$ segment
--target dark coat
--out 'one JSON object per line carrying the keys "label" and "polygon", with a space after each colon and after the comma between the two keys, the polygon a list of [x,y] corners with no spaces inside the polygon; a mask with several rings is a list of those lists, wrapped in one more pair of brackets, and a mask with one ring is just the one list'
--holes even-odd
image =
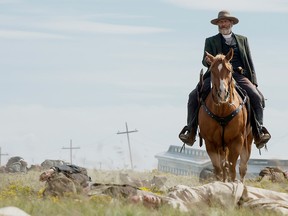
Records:
{"label": "dark coat", "polygon": [[[240,53],[241,59],[243,63],[243,69],[248,73],[247,76],[254,85],[258,86],[257,79],[250,51],[247,37],[241,35],[235,34],[234,34]],[[222,36],[220,33],[216,35],[205,39],[204,55],[203,58],[202,63],[205,67],[209,67],[210,66],[206,64],[205,58],[206,55],[205,50],[214,56],[218,54],[223,53],[222,50]]]}

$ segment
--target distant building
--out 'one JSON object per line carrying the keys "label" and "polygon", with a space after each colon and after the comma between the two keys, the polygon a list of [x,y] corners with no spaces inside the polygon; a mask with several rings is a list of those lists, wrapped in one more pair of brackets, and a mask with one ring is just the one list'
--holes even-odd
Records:
{"label": "distant building", "polygon": [[193,175],[198,176],[201,171],[204,167],[211,167],[211,163],[210,159],[205,150],[194,149],[189,147],[184,147],[186,148],[181,151],[181,146],[175,146],[171,145],[168,150],[167,152],[160,153],[155,156],[158,160],[158,170],[164,172],[172,173],[178,175]]}
{"label": "distant building", "polygon": [[[178,175],[189,175],[198,176],[203,168],[212,168],[212,164],[210,159],[206,151],[206,150],[195,149],[190,147],[186,147],[181,151],[182,146],[177,146],[171,145],[167,152],[160,153],[154,156],[158,159],[158,170],[163,172],[172,173]],[[254,177],[259,175],[260,171],[266,167],[278,167],[285,171],[288,170],[288,160],[283,160],[261,159],[253,159],[251,158],[248,162],[248,168],[246,177]],[[235,170],[238,172],[238,165]]]}

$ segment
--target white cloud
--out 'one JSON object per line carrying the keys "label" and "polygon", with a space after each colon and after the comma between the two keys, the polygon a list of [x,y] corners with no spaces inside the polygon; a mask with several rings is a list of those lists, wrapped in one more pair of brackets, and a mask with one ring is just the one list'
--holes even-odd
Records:
{"label": "white cloud", "polygon": [[19,3],[19,0],[0,0],[0,4],[10,4]]}
{"label": "white cloud", "polygon": [[116,34],[137,34],[158,33],[171,31],[170,29],[154,27],[139,26],[125,25],[112,24],[106,23],[82,21],[56,21],[58,22],[46,23],[47,24],[43,23],[40,25],[45,28],[49,28],[53,30],[69,31],[80,32],[103,33]]}
{"label": "white cloud", "polygon": [[84,15],[81,17],[91,19],[98,18],[113,18],[118,20],[121,19],[141,19],[152,18],[151,16],[145,15],[146,16],[142,15],[136,15],[116,13],[96,13],[98,14],[94,14]]}
{"label": "white cloud", "polygon": [[[63,35],[68,32],[71,33],[71,32],[76,34],[81,33],[89,33],[96,34],[94,33],[115,34],[147,34],[168,32],[172,30],[164,28],[142,26],[122,25],[103,23],[92,22],[86,21],[61,21],[57,21],[49,22],[42,22],[40,23],[36,21],[32,25],[26,26],[32,29],[36,29],[32,31],[28,30],[22,31],[24,30],[0,30],[0,38],[11,39],[70,39],[73,37],[70,35]],[[47,33],[39,31],[39,29],[46,31],[56,31],[59,33]]]}
{"label": "white cloud", "polygon": [[9,30],[0,30],[0,38],[13,39],[51,39],[67,39],[68,37],[62,35],[56,34],[46,33],[31,31],[10,30]]}
{"label": "white cloud", "polygon": [[247,0],[237,1],[223,0],[219,1],[211,0],[202,1],[194,0],[167,0],[167,2],[183,7],[192,8],[190,9],[212,10],[217,10],[228,9],[234,11],[249,11],[270,12],[288,12],[288,4],[286,0],[252,0],[254,1]]}

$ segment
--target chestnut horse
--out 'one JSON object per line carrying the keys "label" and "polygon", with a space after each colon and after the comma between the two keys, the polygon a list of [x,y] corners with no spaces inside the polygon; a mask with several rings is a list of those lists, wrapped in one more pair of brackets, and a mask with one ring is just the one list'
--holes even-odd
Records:
{"label": "chestnut horse", "polygon": [[233,70],[230,62],[234,53],[232,48],[226,56],[221,54],[216,55],[215,57],[207,52],[206,53],[212,63],[210,67],[211,77],[211,90],[205,101],[202,101],[198,116],[200,133],[200,137],[204,139],[207,152],[211,160],[217,180],[230,181],[236,181],[236,167],[237,161],[240,155],[239,173],[241,182],[243,182],[247,171],[247,163],[250,157],[251,151],[251,147],[253,139],[252,130],[248,116],[248,112],[245,105],[247,98],[242,99],[236,90],[235,83],[232,76]]}

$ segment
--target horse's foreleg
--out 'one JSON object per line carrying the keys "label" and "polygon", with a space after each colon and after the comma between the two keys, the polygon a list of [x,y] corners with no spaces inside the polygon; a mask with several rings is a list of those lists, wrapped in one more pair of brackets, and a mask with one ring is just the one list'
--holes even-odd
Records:
{"label": "horse's foreleg", "polygon": [[228,147],[225,147],[224,151],[221,154],[221,164],[223,172],[223,182],[227,182],[225,181],[229,180],[230,170],[229,157],[228,159],[229,155],[229,151]]}
{"label": "horse's foreleg", "polygon": [[[244,179],[247,172],[247,163],[249,159],[249,157],[247,157],[247,154],[242,152],[240,158],[239,170],[240,180],[243,184],[244,183]],[[246,151],[245,149],[242,151]]]}
{"label": "horse's foreleg", "polygon": [[244,179],[247,172],[247,164],[243,163],[240,162],[239,168],[240,180],[243,184],[244,183]]}
{"label": "horse's foreleg", "polygon": [[221,158],[222,158],[219,154],[217,150],[212,146],[214,146],[213,143],[208,143],[210,142],[206,141],[206,150],[209,156],[212,163],[214,169],[214,173],[217,181],[222,181],[223,177],[223,174],[221,164]]}
{"label": "horse's foreleg", "polygon": [[221,163],[223,172],[222,179],[222,181],[225,182],[228,180],[229,182],[229,172],[230,174],[229,169],[229,164],[228,160],[224,159],[223,161],[222,159],[222,165]]}
{"label": "horse's foreleg", "polygon": [[236,178],[236,166],[237,160],[236,161],[230,162],[229,163],[229,181],[230,181],[234,182]]}
{"label": "horse's foreleg", "polygon": [[247,165],[248,161],[250,158],[251,150],[251,146],[253,139],[252,133],[250,133],[246,140],[245,139],[244,145],[241,152],[240,157],[239,171],[240,177],[240,181],[244,183],[244,179],[247,172]]}
{"label": "horse's foreleg", "polygon": [[216,178],[217,181],[222,181],[223,175],[223,174],[222,170],[219,156],[214,156],[216,157],[210,157],[210,159],[211,159],[214,170],[214,174]]}
{"label": "horse's foreleg", "polygon": [[221,167],[218,166],[214,166],[213,164],[215,176],[217,181],[223,181],[223,173]]}
{"label": "horse's foreleg", "polygon": [[[230,181],[234,182],[236,179],[236,170],[237,160],[239,156],[239,151],[236,150],[238,149],[233,149],[233,152],[232,150],[229,156],[229,181]],[[235,150],[237,151],[234,151]]]}

